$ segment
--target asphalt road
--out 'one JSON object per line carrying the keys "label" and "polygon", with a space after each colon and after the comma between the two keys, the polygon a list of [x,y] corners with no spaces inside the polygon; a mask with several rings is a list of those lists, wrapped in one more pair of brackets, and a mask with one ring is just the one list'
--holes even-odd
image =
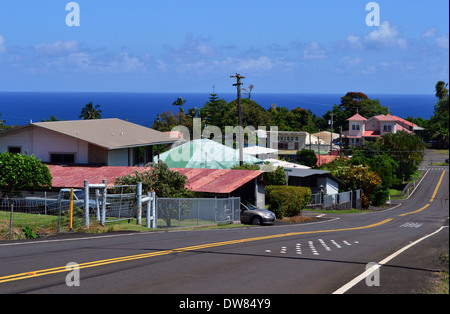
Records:
{"label": "asphalt road", "polygon": [[[426,173],[418,187],[410,197],[386,209],[364,214],[326,214],[325,219],[306,224],[264,226],[202,231],[181,231],[80,236],[32,241],[0,242],[0,294],[22,293],[115,294],[119,293],[188,294],[203,296],[210,294],[320,294],[343,293],[420,293],[438,269],[437,260],[440,253],[448,249],[449,184],[448,167],[434,167]],[[370,274],[368,287],[366,277],[350,285],[353,280],[364,273],[369,263],[382,263],[378,270]],[[398,255],[398,251],[426,236],[429,236]],[[72,262],[80,267],[74,271],[65,267]]]}

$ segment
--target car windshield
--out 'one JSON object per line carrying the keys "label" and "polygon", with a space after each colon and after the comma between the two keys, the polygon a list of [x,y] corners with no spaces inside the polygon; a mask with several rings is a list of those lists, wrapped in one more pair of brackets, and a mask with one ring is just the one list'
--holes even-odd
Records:
{"label": "car windshield", "polygon": [[248,203],[244,204],[246,205],[242,204],[241,205],[241,209],[244,210],[254,210],[259,209],[256,206]]}
{"label": "car windshield", "polygon": [[84,191],[74,191],[74,193],[78,199],[83,200],[84,198]]}

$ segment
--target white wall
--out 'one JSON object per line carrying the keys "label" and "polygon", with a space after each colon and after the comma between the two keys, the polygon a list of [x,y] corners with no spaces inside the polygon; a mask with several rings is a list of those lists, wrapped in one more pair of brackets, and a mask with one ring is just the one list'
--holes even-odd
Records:
{"label": "white wall", "polygon": [[21,153],[24,154],[26,150],[30,156],[32,153],[32,140],[31,133],[28,127],[14,132],[10,132],[6,133],[0,137],[0,153],[8,152],[8,147],[10,146],[17,147],[21,147]]}
{"label": "white wall", "polygon": [[0,137],[0,151],[3,152],[7,151],[9,146],[21,147],[21,152],[23,155],[26,151],[29,155],[34,154],[39,159],[44,162],[50,162],[50,153],[60,153],[75,154],[75,163],[88,163],[88,143],[68,136],[37,127],[31,126],[13,132],[9,132]]}
{"label": "white wall", "polygon": [[324,185],[324,194],[329,194],[327,195],[335,194],[339,193],[338,183],[330,178],[328,177],[319,177],[318,180],[318,186]]}

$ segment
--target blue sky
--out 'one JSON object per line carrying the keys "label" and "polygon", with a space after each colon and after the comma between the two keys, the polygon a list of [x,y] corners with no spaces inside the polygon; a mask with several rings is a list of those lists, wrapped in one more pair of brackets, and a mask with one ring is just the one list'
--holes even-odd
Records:
{"label": "blue sky", "polygon": [[372,1],[350,0],[345,1],[257,0],[166,0],[162,1],[144,0],[84,0],[74,1],[80,6],[80,26],[66,26],[67,0],[1,0],[0,5],[0,91],[81,91],[156,92],[211,92],[213,83],[218,93],[234,92],[233,81],[229,76],[238,73],[246,77],[243,85],[254,84],[253,92],[308,93],[345,93],[350,90],[371,93],[399,93],[432,94],[437,80],[449,81],[449,4],[448,0],[418,1],[393,0],[376,1],[380,9],[380,26],[368,26],[366,5]]}

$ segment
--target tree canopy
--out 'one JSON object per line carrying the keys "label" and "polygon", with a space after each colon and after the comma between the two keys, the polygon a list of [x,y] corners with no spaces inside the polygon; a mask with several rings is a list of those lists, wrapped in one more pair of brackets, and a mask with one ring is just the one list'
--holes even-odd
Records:
{"label": "tree canopy", "polygon": [[100,105],[97,105],[94,107],[92,102],[90,102],[83,107],[80,115],[79,118],[81,118],[84,120],[97,119],[101,119],[101,115],[102,111],[99,109]]}
{"label": "tree canopy", "polygon": [[0,153],[0,189],[11,193],[15,193],[21,191],[31,191],[51,188],[52,184],[52,177],[48,167],[33,155],[30,156],[26,155],[6,152],[4,153]]}

